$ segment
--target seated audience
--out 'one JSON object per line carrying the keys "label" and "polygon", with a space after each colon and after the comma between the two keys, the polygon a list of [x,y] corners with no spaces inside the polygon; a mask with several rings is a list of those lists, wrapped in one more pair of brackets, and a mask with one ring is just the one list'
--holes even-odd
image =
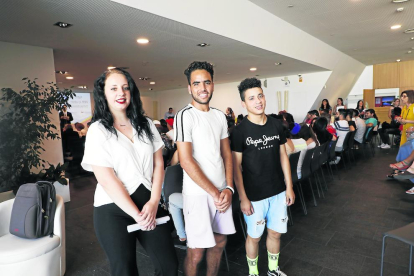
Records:
{"label": "seated audience", "polygon": [[[393,134],[397,135],[401,134],[399,129],[400,125],[397,118],[401,116],[401,108],[398,106],[392,106],[390,109],[389,114],[389,118],[391,119],[390,123],[386,122],[383,122],[381,126],[382,126],[378,131],[378,133],[381,139],[382,143],[382,144],[377,147],[379,147],[383,149],[387,149],[391,148],[391,144],[389,140],[389,134]],[[398,98],[396,101],[398,100],[398,104],[399,104],[399,100]]]}
{"label": "seated audience", "polygon": [[328,120],[324,117],[318,117],[320,118],[316,119],[313,125],[313,130],[319,143],[319,144],[323,144],[329,141],[336,140],[336,137],[330,133],[327,129],[328,124]]}
{"label": "seated audience", "polygon": [[353,110],[351,109],[347,110],[346,111],[346,121],[347,121],[349,126],[349,130],[350,132],[354,132],[356,129],[356,124],[354,120],[353,122]]}
{"label": "seated audience", "polygon": [[349,131],[349,125],[347,121],[345,120],[347,113],[348,112],[344,109],[339,109],[338,112],[339,115],[338,120],[333,123],[332,126],[336,131],[338,138],[335,150],[337,152],[341,152],[342,150],[345,137]]}
{"label": "seated audience", "polygon": [[[302,128],[303,127],[299,124],[295,123],[295,127],[291,130],[290,135],[291,133],[291,138],[289,138],[293,144],[295,149],[295,152],[299,152],[300,150],[300,154],[297,166],[297,170],[298,178],[301,179],[301,169],[306,152],[309,147],[306,140],[302,138],[301,138],[299,134]],[[308,128],[306,124],[304,125]],[[310,138],[310,139],[314,140],[311,138]]]}
{"label": "seated audience", "polygon": [[307,149],[311,149],[317,146],[318,145],[317,141],[316,136],[313,131],[309,126],[304,123],[301,123],[300,125],[300,129],[297,135],[299,139],[300,138],[301,138],[305,140],[307,145]]}
{"label": "seated audience", "polygon": [[231,119],[235,120],[235,115],[231,107],[227,107],[225,114],[227,119]]}
{"label": "seated audience", "polygon": [[356,131],[354,139],[354,140],[360,144],[363,142],[363,137],[366,129],[366,125],[364,120],[360,118],[359,113],[360,112],[356,109],[354,109],[352,110],[353,116],[354,121],[355,119]]}
{"label": "seated audience", "polygon": [[367,109],[365,113],[366,121],[365,120],[366,127],[368,130],[365,138],[367,138],[370,131],[374,131],[374,128],[377,127],[378,123],[378,119],[375,113],[375,110],[371,109]]}
{"label": "seated audience", "polygon": [[245,117],[241,114],[240,113],[237,117],[236,122],[236,126],[240,124],[244,118]]}
{"label": "seated audience", "polygon": [[390,167],[394,170],[400,171],[405,170],[411,165],[414,160],[414,127],[412,126],[406,130],[406,134],[407,142],[400,146],[396,159],[397,163],[391,164],[390,163]]}
{"label": "seated audience", "polygon": [[327,99],[323,99],[321,105],[319,109],[319,113],[320,115],[324,114],[328,114],[331,115],[332,111],[332,107],[330,105],[328,100]]}
{"label": "seated audience", "polygon": [[333,109],[334,115],[339,115],[339,110],[344,109],[346,109],[346,107],[343,102],[343,99],[342,98],[338,98],[337,100],[337,104],[334,107],[334,111]]}
{"label": "seated audience", "polygon": [[308,112],[305,122],[308,125],[310,125],[313,119],[319,117],[319,112],[316,110],[312,110]]}
{"label": "seated audience", "polygon": [[356,110],[358,111],[359,115],[360,118],[363,119],[365,114],[363,113],[365,113],[364,104],[363,100],[359,100],[357,104]]}

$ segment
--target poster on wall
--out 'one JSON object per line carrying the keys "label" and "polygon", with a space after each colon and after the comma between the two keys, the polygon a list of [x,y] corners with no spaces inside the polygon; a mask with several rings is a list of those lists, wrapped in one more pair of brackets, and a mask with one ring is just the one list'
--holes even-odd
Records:
{"label": "poster on wall", "polygon": [[76,93],[76,97],[75,97],[67,102],[72,106],[67,110],[72,113],[73,119],[72,124],[73,122],[73,124],[77,122],[82,123],[86,123],[91,120],[91,95],[90,93]]}

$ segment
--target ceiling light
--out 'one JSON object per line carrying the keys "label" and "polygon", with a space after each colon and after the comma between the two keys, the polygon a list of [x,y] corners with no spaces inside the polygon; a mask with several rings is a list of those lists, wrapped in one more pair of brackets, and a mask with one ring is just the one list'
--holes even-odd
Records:
{"label": "ceiling light", "polygon": [[397,12],[401,12],[405,9],[402,7],[398,8],[396,10]]}
{"label": "ceiling light", "polygon": [[401,25],[395,25],[391,26],[391,29],[397,29],[401,28]]}
{"label": "ceiling light", "polygon": [[154,88],[149,88],[149,91],[152,91],[153,89]]}
{"label": "ceiling light", "polygon": [[65,71],[55,71],[55,73],[60,74],[66,74],[69,72]]}
{"label": "ceiling light", "polygon": [[395,61],[399,62],[402,60],[398,59]]}
{"label": "ceiling light", "polygon": [[200,47],[206,47],[211,45],[207,43],[200,43],[196,45]]}
{"label": "ceiling light", "polygon": [[150,82],[150,85],[155,85],[155,82]]}
{"label": "ceiling light", "polygon": [[73,78],[75,77],[66,77],[66,79],[71,80],[75,79]]}
{"label": "ceiling light", "polygon": [[108,66],[107,69],[110,70],[117,68],[114,66]]}
{"label": "ceiling light", "polygon": [[139,44],[145,44],[149,43],[149,40],[146,38],[138,38],[137,41]]}
{"label": "ceiling light", "polygon": [[402,3],[410,1],[411,0],[392,0],[392,3]]}
{"label": "ceiling light", "polygon": [[410,33],[414,33],[414,28],[410,29],[408,29],[403,32],[407,34]]}
{"label": "ceiling light", "polygon": [[58,22],[53,25],[56,26],[63,28],[68,28],[72,26],[73,25],[68,23],[62,22]]}
{"label": "ceiling light", "polygon": [[409,38],[412,40],[414,40],[414,37]]}
{"label": "ceiling light", "polygon": [[294,7],[294,5],[288,5],[289,9],[290,8]]}
{"label": "ceiling light", "polygon": [[253,67],[249,69],[251,70],[249,71],[256,71],[258,69],[254,67]]}
{"label": "ceiling light", "polygon": [[137,79],[142,80],[148,80],[151,78],[147,77],[140,77]]}
{"label": "ceiling light", "polygon": [[276,66],[282,65],[282,63],[280,62],[275,63]]}
{"label": "ceiling light", "polygon": [[411,51],[407,51],[407,54],[411,54],[413,52]]}
{"label": "ceiling light", "polygon": [[78,86],[79,89],[87,89],[87,86]]}

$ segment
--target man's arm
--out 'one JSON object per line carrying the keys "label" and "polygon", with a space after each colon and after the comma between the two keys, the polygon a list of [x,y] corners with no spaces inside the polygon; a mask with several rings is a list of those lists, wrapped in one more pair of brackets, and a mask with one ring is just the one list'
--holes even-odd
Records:
{"label": "man's arm", "polygon": [[69,112],[67,113],[69,118],[68,120],[69,122],[73,121],[73,117],[71,113]]}
{"label": "man's arm", "polygon": [[294,203],[295,199],[295,195],[293,189],[293,185],[291,175],[291,171],[290,166],[289,159],[287,155],[285,145],[283,144],[281,145],[280,146],[280,159],[283,172],[285,180],[286,188],[286,202],[288,206],[292,205]]}
{"label": "man's arm", "polygon": [[[230,143],[229,138],[225,138],[220,140],[220,147],[221,155],[223,159],[225,170],[225,175],[227,186],[234,188],[233,185],[233,163],[232,156],[230,148]],[[216,204],[217,209],[221,211],[221,212],[225,212],[230,206],[232,201],[232,197],[233,193],[228,189],[223,189],[225,190],[221,191],[220,197],[219,204]]]}
{"label": "man's arm", "polygon": [[234,179],[237,189],[239,195],[241,211],[248,216],[254,213],[254,210],[252,205],[246,194],[244,187],[243,179],[242,174],[242,153],[233,151],[232,153],[233,157],[233,169]]}
{"label": "man's arm", "polygon": [[215,202],[219,202],[220,193],[217,188],[213,185],[203,172],[195,161],[192,155],[192,142],[181,142],[177,141],[177,149],[181,166],[195,183],[203,189],[212,196]]}

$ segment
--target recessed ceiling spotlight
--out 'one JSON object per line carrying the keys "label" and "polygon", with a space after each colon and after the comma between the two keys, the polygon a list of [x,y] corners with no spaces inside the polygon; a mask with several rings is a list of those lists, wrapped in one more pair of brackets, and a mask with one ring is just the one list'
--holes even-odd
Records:
{"label": "recessed ceiling spotlight", "polygon": [[78,86],[79,89],[87,89],[87,86]]}
{"label": "recessed ceiling spotlight", "polygon": [[151,78],[147,77],[140,77],[137,79],[142,80],[148,80]]}
{"label": "recessed ceiling spotlight", "polygon": [[396,11],[398,12],[402,12],[404,9],[404,7],[399,7],[401,8],[397,8]]}
{"label": "recessed ceiling spotlight", "polygon": [[68,23],[62,22],[58,22],[53,25],[56,26],[63,28],[68,28],[74,25]]}
{"label": "recessed ceiling spotlight", "polygon": [[276,66],[282,65],[282,63],[280,62],[275,63]]}
{"label": "recessed ceiling spotlight", "polygon": [[254,67],[253,67],[249,69],[251,70],[249,71],[256,71],[258,69]]}
{"label": "recessed ceiling spotlight", "polygon": [[153,89],[154,88],[149,88],[149,91],[152,91]]}
{"label": "recessed ceiling spotlight", "polygon": [[257,74],[256,76],[255,74],[256,77],[261,76]]}
{"label": "recessed ceiling spotlight", "polygon": [[148,44],[149,42],[150,41],[146,38],[138,38],[137,41],[139,44]]}
{"label": "recessed ceiling spotlight", "polygon": [[410,40],[414,40],[414,37],[411,37]]}
{"label": "recessed ceiling spotlight", "polygon": [[294,5],[288,5],[289,9],[290,8],[294,7]]}
{"label": "recessed ceiling spotlight", "polygon": [[108,66],[107,69],[110,70],[117,68],[114,66]]}
{"label": "recessed ceiling spotlight", "polygon": [[414,28],[410,29],[408,29],[403,32],[407,34],[410,33],[414,33]]}
{"label": "recessed ceiling spotlight", "polygon": [[73,78],[75,77],[66,77],[66,79],[71,80],[75,79]]}
{"label": "recessed ceiling spotlight", "polygon": [[66,74],[69,72],[65,71],[55,71],[55,73],[60,74]]}
{"label": "recessed ceiling spotlight", "polygon": [[413,52],[411,51],[407,51],[407,54],[411,54]]}
{"label": "recessed ceiling spotlight", "polygon": [[398,59],[395,61],[399,62],[402,60]]}
{"label": "recessed ceiling spotlight", "polygon": [[155,82],[150,82],[150,85],[155,85]]}
{"label": "recessed ceiling spotlight", "polygon": [[200,43],[196,45],[200,47],[206,47],[211,45],[207,43]]}
{"label": "recessed ceiling spotlight", "polygon": [[402,3],[410,1],[411,0],[392,0],[392,3]]}
{"label": "recessed ceiling spotlight", "polygon": [[391,26],[391,29],[397,29],[401,28],[401,25],[395,25]]}

